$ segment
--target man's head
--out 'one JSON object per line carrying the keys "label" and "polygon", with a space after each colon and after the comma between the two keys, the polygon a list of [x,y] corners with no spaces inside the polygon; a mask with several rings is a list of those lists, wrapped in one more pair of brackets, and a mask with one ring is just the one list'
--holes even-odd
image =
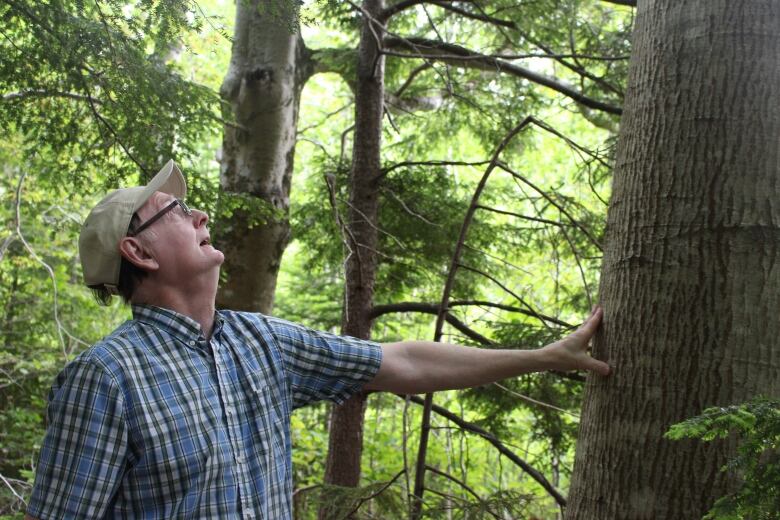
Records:
{"label": "man's head", "polygon": [[107,196],[91,211],[82,228],[79,246],[85,281],[101,303],[109,303],[113,294],[120,294],[125,301],[130,301],[137,287],[151,274],[155,285],[184,284],[188,278],[193,282],[206,270],[211,277],[218,276],[218,269],[223,260],[222,254],[208,245],[209,235],[205,225],[208,219],[205,213],[189,209],[182,201],[186,194],[186,183],[179,169],[172,160],[145,186],[116,190]]}

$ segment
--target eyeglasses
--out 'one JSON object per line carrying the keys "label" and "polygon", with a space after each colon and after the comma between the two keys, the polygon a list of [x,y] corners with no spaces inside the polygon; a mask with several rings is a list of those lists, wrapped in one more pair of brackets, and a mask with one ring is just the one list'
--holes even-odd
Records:
{"label": "eyeglasses", "polygon": [[136,236],[175,208],[177,205],[181,207],[186,216],[191,217],[192,215],[192,210],[182,201],[178,199],[174,199],[172,202],[157,213],[141,225],[134,231],[128,232],[127,236]]}

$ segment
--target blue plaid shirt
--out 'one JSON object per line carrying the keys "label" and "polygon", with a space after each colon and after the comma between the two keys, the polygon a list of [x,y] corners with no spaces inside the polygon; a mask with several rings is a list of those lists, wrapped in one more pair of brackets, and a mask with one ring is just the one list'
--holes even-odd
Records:
{"label": "blue plaid shirt", "polygon": [[275,318],[249,313],[218,311],[211,341],[204,339],[198,322],[172,311],[149,306],[133,306],[133,318],[69,364],[57,378],[49,398],[48,421],[28,513],[36,518],[212,518],[279,519],[292,517],[292,485],[290,412],[308,403],[325,399],[341,403],[375,375],[381,363],[381,349],[376,343],[315,331]]}

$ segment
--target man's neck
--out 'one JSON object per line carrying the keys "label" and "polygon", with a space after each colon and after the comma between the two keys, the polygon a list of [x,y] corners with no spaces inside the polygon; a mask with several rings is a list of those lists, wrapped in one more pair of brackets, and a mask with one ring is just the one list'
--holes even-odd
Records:
{"label": "man's neck", "polygon": [[200,324],[202,335],[208,340],[213,332],[215,309],[216,286],[211,290],[203,290],[192,293],[157,287],[156,289],[150,290],[151,284],[141,284],[131,300],[135,304],[147,304],[169,309],[193,319]]}

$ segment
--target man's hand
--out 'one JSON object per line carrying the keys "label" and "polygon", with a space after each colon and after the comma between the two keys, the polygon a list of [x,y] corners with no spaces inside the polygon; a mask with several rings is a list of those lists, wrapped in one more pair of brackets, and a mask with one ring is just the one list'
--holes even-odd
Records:
{"label": "man's hand", "polygon": [[600,307],[596,307],[586,321],[572,334],[556,342],[546,346],[542,350],[549,360],[552,369],[561,371],[580,370],[587,370],[606,377],[610,372],[610,366],[606,363],[592,358],[588,353],[589,343],[599,326],[604,313]]}

